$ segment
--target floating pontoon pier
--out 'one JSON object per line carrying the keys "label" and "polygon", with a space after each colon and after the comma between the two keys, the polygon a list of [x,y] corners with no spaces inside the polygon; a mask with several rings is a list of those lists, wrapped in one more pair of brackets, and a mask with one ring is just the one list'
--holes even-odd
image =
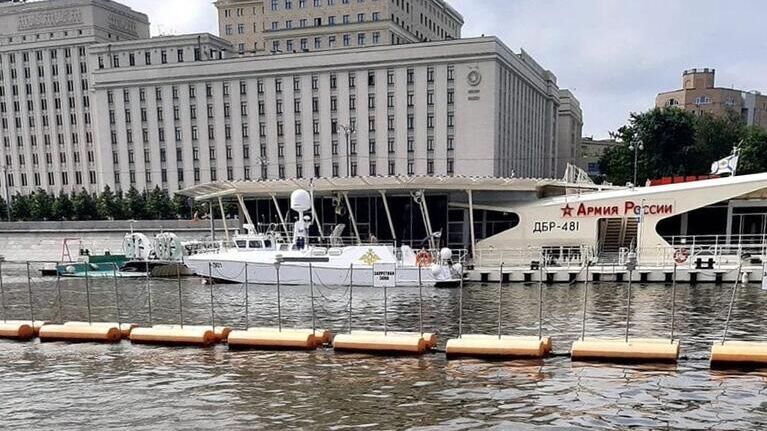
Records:
{"label": "floating pontoon pier", "polygon": [[[728,332],[739,285],[739,281],[737,277],[733,287],[723,334],[721,342],[714,343],[711,350],[710,363],[712,368],[740,368],[767,367],[767,343],[762,342],[740,341],[727,341]],[[741,266],[739,266],[738,274],[739,276],[742,269],[742,261],[750,257],[746,255],[741,256]]]}
{"label": "floating pontoon pier", "polygon": [[[671,335],[669,339],[653,338],[642,338],[630,339],[630,325],[632,290],[632,274],[636,268],[636,254],[630,252],[626,269],[629,274],[627,292],[626,321],[625,336],[621,339],[601,338],[585,339],[589,283],[585,283],[584,290],[582,330],[581,339],[573,343],[570,354],[572,360],[586,360],[616,362],[677,362],[680,350],[679,341],[674,339],[676,284],[676,267],[674,268],[672,288],[671,321]],[[586,268],[587,275],[591,263],[587,261]]]}
{"label": "floating pontoon pier", "polygon": [[[463,280],[460,285],[459,312],[459,338],[448,340],[446,347],[447,359],[465,357],[475,357],[497,359],[520,359],[529,358],[540,359],[550,354],[552,347],[551,338],[542,336],[543,276],[539,280],[539,292],[538,311],[539,317],[538,336],[514,336],[502,335],[502,308],[503,300],[502,291],[504,266],[502,263],[499,271],[498,294],[498,330],[496,335],[476,334],[463,334]],[[538,270],[543,274],[543,267]]]}

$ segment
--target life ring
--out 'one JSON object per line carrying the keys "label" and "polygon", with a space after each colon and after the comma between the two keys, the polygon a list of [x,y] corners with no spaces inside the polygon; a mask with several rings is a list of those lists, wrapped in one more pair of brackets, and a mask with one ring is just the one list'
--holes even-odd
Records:
{"label": "life ring", "polygon": [[416,258],[416,265],[419,267],[426,267],[431,265],[432,261],[432,257],[430,253],[429,254],[426,250],[422,250],[417,253]]}
{"label": "life ring", "polygon": [[688,260],[689,256],[689,251],[686,249],[677,249],[674,253],[674,261],[678,264],[683,264]]}

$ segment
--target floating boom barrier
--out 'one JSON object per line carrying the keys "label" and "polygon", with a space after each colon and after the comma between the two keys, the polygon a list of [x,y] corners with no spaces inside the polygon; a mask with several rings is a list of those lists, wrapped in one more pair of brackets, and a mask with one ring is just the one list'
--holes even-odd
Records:
{"label": "floating boom barrier", "polygon": [[[499,273],[501,274],[498,285],[498,330],[496,335],[478,334],[463,334],[463,278],[460,282],[459,313],[459,338],[448,340],[446,347],[446,355],[448,359],[468,357],[499,359],[519,359],[526,358],[541,359],[549,355],[552,349],[552,341],[550,337],[544,337],[542,331],[543,277],[539,282],[538,315],[539,313],[538,336],[518,336],[502,335],[503,327],[502,305],[503,301],[502,290],[504,265],[501,264]],[[543,274],[543,266],[539,269]]]}

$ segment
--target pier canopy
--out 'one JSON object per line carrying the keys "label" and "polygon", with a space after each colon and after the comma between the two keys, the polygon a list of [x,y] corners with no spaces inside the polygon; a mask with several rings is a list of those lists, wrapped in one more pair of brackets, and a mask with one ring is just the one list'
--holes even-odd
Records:
{"label": "pier canopy", "polygon": [[239,195],[245,198],[286,197],[298,189],[313,190],[315,194],[324,195],[336,193],[363,194],[379,191],[395,193],[399,191],[405,193],[416,190],[439,192],[463,192],[467,191],[480,192],[535,192],[540,197],[561,195],[575,190],[583,192],[601,190],[608,187],[599,186],[592,184],[575,184],[555,179],[448,176],[370,176],[366,177],[307,178],[297,179],[237,181],[221,181],[198,185],[181,190],[180,194],[202,201],[214,200],[220,198],[233,198]]}

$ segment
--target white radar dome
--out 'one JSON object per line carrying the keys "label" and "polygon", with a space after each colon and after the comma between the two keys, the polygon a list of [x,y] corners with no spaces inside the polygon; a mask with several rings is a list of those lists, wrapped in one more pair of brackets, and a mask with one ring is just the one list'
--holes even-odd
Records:
{"label": "white radar dome", "polygon": [[440,252],[440,256],[442,260],[448,260],[452,259],[452,255],[453,253],[451,249],[449,248],[442,248]]}
{"label": "white radar dome", "polygon": [[311,197],[309,193],[304,190],[300,189],[293,192],[290,199],[291,205],[291,209],[297,212],[302,212],[310,210],[312,206]]}

